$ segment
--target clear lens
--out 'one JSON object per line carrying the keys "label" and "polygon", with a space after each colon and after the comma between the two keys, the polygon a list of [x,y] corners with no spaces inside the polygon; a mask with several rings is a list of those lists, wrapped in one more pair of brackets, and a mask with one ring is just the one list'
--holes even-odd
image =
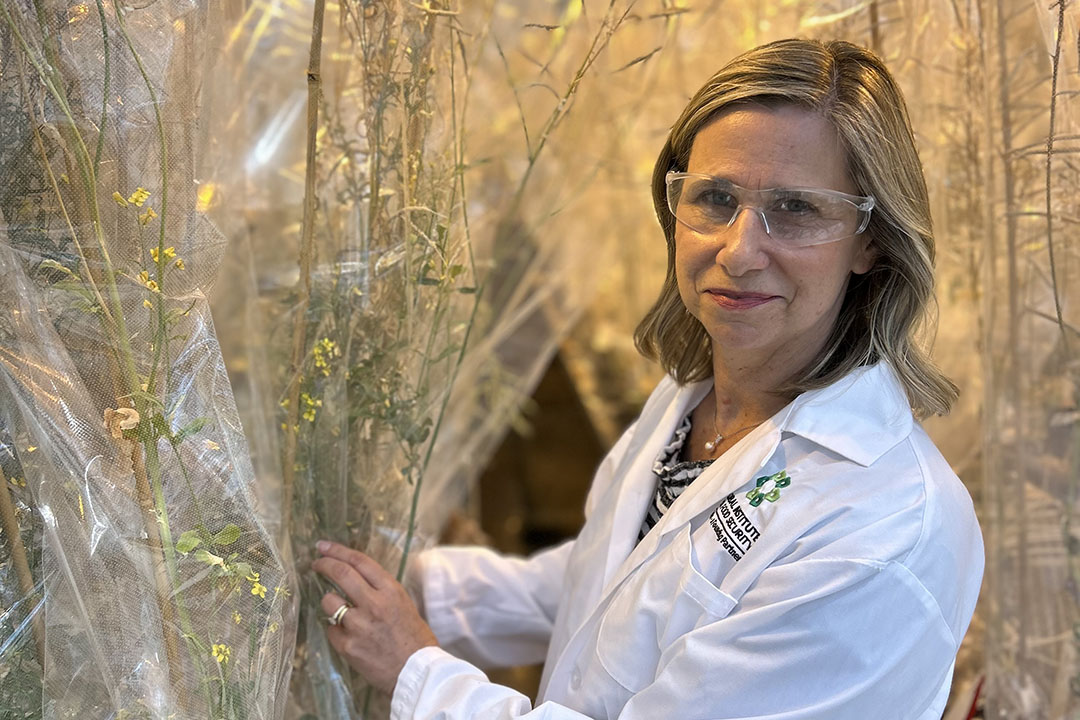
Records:
{"label": "clear lens", "polygon": [[670,173],[667,179],[667,196],[669,208],[678,221],[697,232],[708,234],[719,232],[732,224],[737,213],[745,208],[759,213],[770,237],[782,243],[800,247],[835,241],[862,232],[868,222],[873,200],[826,190],[794,189],[748,190],[721,179],[704,176]]}

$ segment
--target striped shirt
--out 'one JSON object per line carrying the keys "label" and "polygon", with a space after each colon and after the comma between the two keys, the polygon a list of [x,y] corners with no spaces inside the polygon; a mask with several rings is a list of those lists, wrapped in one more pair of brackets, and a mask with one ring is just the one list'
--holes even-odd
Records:
{"label": "striped shirt", "polygon": [[652,469],[657,478],[657,487],[639,532],[638,542],[642,540],[679,496],[714,460],[709,459],[698,461],[680,461],[679,457],[691,429],[691,419],[689,414],[678,427],[672,440],[660,451]]}

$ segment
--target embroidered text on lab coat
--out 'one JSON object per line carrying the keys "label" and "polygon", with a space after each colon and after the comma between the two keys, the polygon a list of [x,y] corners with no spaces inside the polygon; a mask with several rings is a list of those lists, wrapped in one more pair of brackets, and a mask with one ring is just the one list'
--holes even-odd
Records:
{"label": "embroidered text on lab coat", "polygon": [[726,498],[710,516],[709,521],[717,540],[736,561],[740,560],[760,536],[760,533],[743,511],[734,494],[729,494]]}

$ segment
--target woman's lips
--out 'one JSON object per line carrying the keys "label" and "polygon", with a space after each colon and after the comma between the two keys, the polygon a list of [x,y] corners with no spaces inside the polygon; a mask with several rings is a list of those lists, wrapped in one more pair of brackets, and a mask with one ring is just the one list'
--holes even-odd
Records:
{"label": "woman's lips", "polygon": [[706,293],[716,304],[723,308],[735,310],[743,310],[753,308],[764,304],[776,298],[776,296],[767,295],[756,293],[747,293],[723,290],[710,290]]}

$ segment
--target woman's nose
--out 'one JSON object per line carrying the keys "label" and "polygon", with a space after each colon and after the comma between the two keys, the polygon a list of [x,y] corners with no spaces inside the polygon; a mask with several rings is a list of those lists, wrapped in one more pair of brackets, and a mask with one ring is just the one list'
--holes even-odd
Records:
{"label": "woman's nose", "polygon": [[741,207],[726,228],[720,229],[719,236],[721,244],[717,252],[716,261],[723,266],[730,277],[738,277],[752,271],[764,269],[770,263],[767,249],[770,241],[767,221],[763,213],[756,208]]}

